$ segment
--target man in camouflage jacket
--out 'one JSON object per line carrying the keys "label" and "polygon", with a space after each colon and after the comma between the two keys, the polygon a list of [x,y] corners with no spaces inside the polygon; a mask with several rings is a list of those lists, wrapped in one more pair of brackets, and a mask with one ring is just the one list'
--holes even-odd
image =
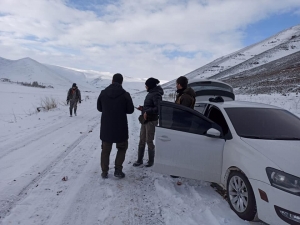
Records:
{"label": "man in camouflage jacket", "polygon": [[177,94],[176,97],[175,103],[178,104],[183,105],[190,108],[194,109],[196,95],[193,89],[189,87],[187,87],[188,81],[188,79],[184,76],[180,76],[176,81]]}
{"label": "man in camouflage jacket", "polygon": [[72,88],[69,89],[67,96],[67,103],[68,105],[70,101],[70,117],[72,117],[72,111],[74,107],[74,114],[76,117],[77,113],[76,115],[77,109],[77,104],[78,102],[81,103],[81,95],[80,91],[76,85],[76,83],[73,83]]}

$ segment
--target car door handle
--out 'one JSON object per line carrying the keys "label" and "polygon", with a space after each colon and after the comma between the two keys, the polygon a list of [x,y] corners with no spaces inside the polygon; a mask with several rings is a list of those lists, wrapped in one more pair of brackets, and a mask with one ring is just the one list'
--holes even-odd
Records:
{"label": "car door handle", "polygon": [[157,138],[163,141],[172,141],[170,140],[172,139],[168,138],[169,137],[164,135]]}

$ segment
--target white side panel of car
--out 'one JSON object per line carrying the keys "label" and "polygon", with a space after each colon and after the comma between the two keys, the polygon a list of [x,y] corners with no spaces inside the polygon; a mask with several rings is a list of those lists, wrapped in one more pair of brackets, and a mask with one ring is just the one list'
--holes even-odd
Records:
{"label": "white side panel of car", "polygon": [[189,178],[213,182],[220,183],[222,170],[223,150],[225,140],[220,138],[212,138],[202,135],[195,134],[157,127],[156,128],[156,151],[155,162],[153,171],[169,175],[174,175]]}
{"label": "white side panel of car", "polygon": [[[266,171],[266,167],[270,167],[280,169],[277,165],[261,153],[244,142],[238,137],[235,137],[231,140],[227,140],[224,148],[223,163],[223,172],[222,177],[225,178],[226,171],[231,167],[235,167],[242,171],[246,175],[248,179],[252,179],[259,180],[266,183],[270,183],[269,182]],[[226,186],[224,178],[221,183]]]}

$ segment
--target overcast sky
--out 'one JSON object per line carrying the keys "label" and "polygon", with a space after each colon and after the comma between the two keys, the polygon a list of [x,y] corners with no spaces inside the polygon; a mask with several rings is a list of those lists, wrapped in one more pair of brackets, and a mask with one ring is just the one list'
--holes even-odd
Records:
{"label": "overcast sky", "polygon": [[217,58],[262,40],[282,30],[300,23],[300,0],[118,0],[0,0],[0,57],[8,59],[19,59],[25,57],[29,57],[39,62],[81,69],[90,69],[113,74],[119,72],[127,76],[144,78],[153,76],[163,80],[171,80],[192,71]]}

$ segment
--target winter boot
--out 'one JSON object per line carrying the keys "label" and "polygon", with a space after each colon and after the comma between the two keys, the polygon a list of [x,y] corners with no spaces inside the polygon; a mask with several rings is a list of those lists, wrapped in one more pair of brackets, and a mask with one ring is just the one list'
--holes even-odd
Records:
{"label": "winter boot", "polygon": [[154,149],[152,150],[148,149],[148,159],[149,157],[147,164],[144,166],[149,167],[153,166],[154,162],[155,150]]}
{"label": "winter boot", "polygon": [[70,108],[70,117],[72,117],[72,110]]}
{"label": "winter boot", "polygon": [[76,111],[76,109],[74,109],[74,115],[77,116]]}
{"label": "winter boot", "polygon": [[143,164],[143,160],[145,149],[146,148],[139,148],[138,151],[138,160],[134,163],[133,164],[134,167],[137,167]]}
{"label": "winter boot", "polygon": [[114,176],[120,178],[124,178],[125,176],[125,175],[121,170],[117,170],[117,168],[114,173]]}
{"label": "winter boot", "polygon": [[102,172],[101,175],[102,178],[104,179],[108,178],[108,173],[106,172]]}

